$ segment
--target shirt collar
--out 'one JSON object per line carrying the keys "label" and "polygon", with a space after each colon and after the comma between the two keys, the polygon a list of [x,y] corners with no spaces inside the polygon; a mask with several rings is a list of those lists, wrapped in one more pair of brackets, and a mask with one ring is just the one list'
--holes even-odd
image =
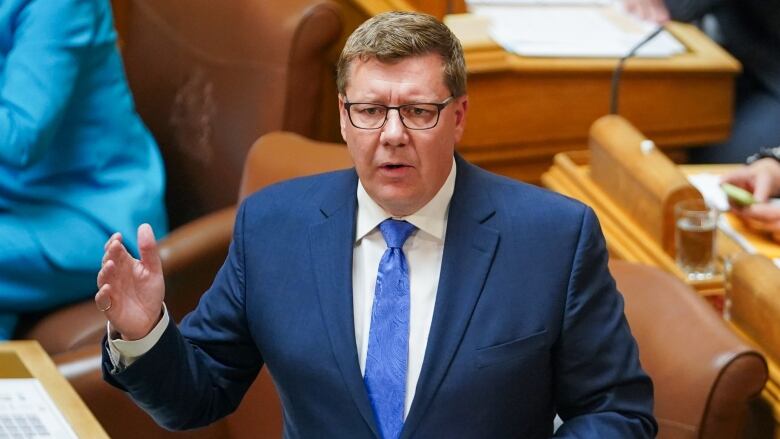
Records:
{"label": "shirt collar", "polygon": [[[450,173],[442,186],[434,197],[424,206],[416,212],[408,216],[394,219],[404,220],[412,224],[420,230],[434,237],[439,240],[443,240],[449,204],[454,192],[456,173],[456,165],[453,157]],[[357,194],[358,210],[355,243],[373,230],[384,220],[393,217],[370,197],[359,180],[357,187]]]}

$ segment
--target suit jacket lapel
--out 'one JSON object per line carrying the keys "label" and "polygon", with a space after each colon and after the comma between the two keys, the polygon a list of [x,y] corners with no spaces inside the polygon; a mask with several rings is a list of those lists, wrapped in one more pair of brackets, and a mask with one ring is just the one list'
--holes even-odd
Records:
{"label": "suit jacket lapel", "polygon": [[455,191],[450,205],[446,237],[439,283],[432,322],[424,360],[414,399],[403,429],[402,438],[410,437],[419,423],[442,381],[459,346],[490,269],[499,237],[496,230],[484,224],[495,212],[484,185],[479,183],[479,176],[473,167],[456,156],[458,168]]}
{"label": "suit jacket lapel", "polygon": [[352,296],[352,257],[356,218],[356,192],[357,178],[353,171],[348,182],[342,187],[334,187],[331,191],[332,196],[323,203],[321,210],[325,220],[310,227],[309,236],[312,258],[322,316],[326,326],[334,356],[346,384],[360,412],[376,436],[379,437],[374,417],[360,371],[355,338]]}

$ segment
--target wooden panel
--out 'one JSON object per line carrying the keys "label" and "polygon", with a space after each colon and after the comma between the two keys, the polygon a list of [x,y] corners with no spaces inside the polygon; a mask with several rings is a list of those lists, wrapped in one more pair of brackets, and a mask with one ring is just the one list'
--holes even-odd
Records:
{"label": "wooden panel", "polygon": [[591,156],[590,165],[590,176],[595,183],[618,203],[628,215],[636,220],[668,254],[673,257],[675,253],[675,204],[681,200],[702,199],[701,195],[690,183],[674,163],[655,147],[642,152],[641,146],[647,139],[624,119],[618,116],[604,116],[595,122],[591,128],[590,147]]}
{"label": "wooden panel", "polygon": [[743,255],[734,259],[729,280],[729,286],[728,290],[730,297],[729,315],[732,322],[754,339],[759,340],[764,347],[765,352],[776,362],[780,362],[780,295],[780,271],[769,258],[758,255]]}
{"label": "wooden panel", "polygon": [[[665,251],[658,240],[641,226],[637,218],[629,214],[618,201],[611,197],[593,181],[589,164],[591,154],[587,151],[556,154],[554,166],[541,177],[544,185],[556,191],[580,200],[592,207],[600,222],[612,255],[621,259],[657,266],[673,274],[689,284],[717,307],[721,306],[723,290],[723,274],[716,274],[712,279],[701,281],[689,281],[675,263],[674,258]],[[718,232],[718,253],[721,257],[744,251],[736,243],[723,233]],[[722,264],[719,260],[717,272],[722,273]]]}

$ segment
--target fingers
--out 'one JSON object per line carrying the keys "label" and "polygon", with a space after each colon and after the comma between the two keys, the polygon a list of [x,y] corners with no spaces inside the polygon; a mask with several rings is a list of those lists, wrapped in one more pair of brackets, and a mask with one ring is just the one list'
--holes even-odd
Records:
{"label": "fingers", "polygon": [[723,176],[722,181],[731,183],[750,191],[759,203],[764,203],[775,193],[780,191],[780,166],[776,160],[772,159],[761,159],[749,165],[740,168]]}
{"label": "fingers", "polygon": [[663,23],[669,21],[670,17],[668,10],[662,0],[623,0],[623,7],[627,13],[636,17],[642,20]]}
{"label": "fingers", "polygon": [[670,18],[668,10],[662,0],[652,0],[652,6],[650,14],[650,20],[656,23],[663,23],[668,22]]}
{"label": "fingers", "polygon": [[138,227],[138,244],[141,260],[148,270],[155,273],[162,273],[162,266],[156,241],[152,227],[148,224],[145,223]]}
{"label": "fingers", "polygon": [[627,12],[632,15],[638,15],[639,13],[639,0],[626,0],[622,3],[626,11]]}
{"label": "fingers", "polygon": [[120,243],[122,242],[122,238],[121,234],[117,232],[118,233],[115,233],[108,239],[104,245],[104,255],[102,259],[101,266],[104,265],[107,261],[109,257],[108,249],[112,244],[115,241]]}
{"label": "fingers", "polygon": [[722,176],[721,181],[724,182],[730,183],[743,188],[752,192],[753,188],[753,181],[755,176],[751,169],[747,167],[741,167],[741,168],[726,174]]}
{"label": "fingers", "polygon": [[780,206],[768,203],[760,203],[758,204],[754,204],[745,209],[742,210],[741,215],[746,218],[765,223],[776,223],[780,224]]}
{"label": "fingers", "polygon": [[760,203],[765,203],[769,198],[772,194],[772,189],[773,183],[771,174],[766,173],[759,173],[756,177],[754,183],[753,197]]}
{"label": "fingers", "polygon": [[130,255],[119,239],[114,239],[107,242],[107,249],[104,255],[101,268],[97,277],[97,284],[98,288],[110,283],[122,284],[122,277],[128,278],[132,276],[132,270],[134,258]]}
{"label": "fingers", "polygon": [[113,303],[111,296],[111,292],[112,288],[108,283],[100,288],[94,299],[97,309],[102,312],[107,312],[111,310]]}
{"label": "fingers", "polygon": [[780,207],[772,204],[755,204],[741,210],[735,212],[743,221],[750,228],[760,232],[767,232],[772,234],[774,239],[780,235]]}
{"label": "fingers", "polygon": [[120,242],[122,241],[122,237],[121,233],[117,232],[115,232],[106,242],[104,245],[104,251],[108,249],[109,245],[114,241],[118,241]]}

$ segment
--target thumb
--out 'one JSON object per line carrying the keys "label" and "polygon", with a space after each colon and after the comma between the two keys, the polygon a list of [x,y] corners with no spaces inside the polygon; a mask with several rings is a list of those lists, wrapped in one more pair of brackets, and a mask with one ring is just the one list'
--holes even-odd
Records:
{"label": "thumb", "polygon": [[138,245],[141,261],[150,271],[157,273],[161,273],[162,271],[161,261],[156,241],[152,227],[149,224],[145,223],[140,225],[137,233]]}

